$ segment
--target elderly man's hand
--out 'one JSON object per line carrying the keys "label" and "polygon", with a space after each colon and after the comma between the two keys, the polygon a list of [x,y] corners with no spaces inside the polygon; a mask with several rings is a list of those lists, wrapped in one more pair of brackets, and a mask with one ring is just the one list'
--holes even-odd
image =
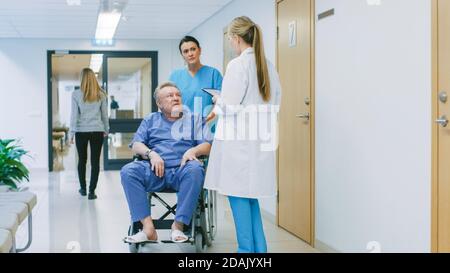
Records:
{"label": "elderly man's hand", "polygon": [[187,161],[195,160],[200,162],[196,155],[196,153],[194,149],[192,147],[191,149],[187,150],[184,154],[182,158],[181,165],[181,167],[185,165]]}
{"label": "elderly man's hand", "polygon": [[164,160],[155,152],[153,150],[150,154],[151,161],[150,159],[151,170],[155,172],[156,176],[157,176],[161,178],[164,176]]}

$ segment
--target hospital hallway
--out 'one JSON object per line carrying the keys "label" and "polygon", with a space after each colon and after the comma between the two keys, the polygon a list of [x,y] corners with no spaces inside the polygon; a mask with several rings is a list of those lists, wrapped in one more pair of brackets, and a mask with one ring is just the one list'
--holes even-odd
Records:
{"label": "hospital hallway", "polygon": [[[68,253],[72,252],[93,253],[129,253],[128,244],[122,243],[122,238],[126,236],[129,223],[129,214],[127,205],[120,181],[119,171],[101,171],[97,191],[98,199],[90,200],[78,194],[78,185],[77,174],[74,169],[60,172],[31,171],[31,181],[28,185],[31,191],[37,195],[37,204],[33,211],[33,242],[26,252],[51,253]],[[205,252],[226,253],[235,252],[237,248],[233,221],[228,202],[223,196],[219,196],[217,213],[218,227],[216,237],[210,248],[206,248]],[[283,252],[310,253],[318,251],[301,240],[275,225],[272,221],[264,219],[264,225],[269,252]],[[152,253],[177,252],[188,253],[195,252],[195,247],[190,244],[174,244],[160,243],[147,245],[139,252]],[[27,238],[27,225],[22,224],[17,233],[17,242],[19,247],[25,245]],[[158,230],[159,240],[169,240],[169,230]],[[152,208],[156,216],[163,208],[158,205]],[[175,199],[175,195],[165,195],[164,199],[171,201]]]}
{"label": "hospital hallway", "polygon": [[[338,253],[450,253],[450,0],[38,0],[0,1],[0,84],[0,224],[0,253],[177,253],[173,255],[126,255],[131,257],[148,256],[165,265],[159,256],[205,260],[196,252],[207,252],[207,256],[232,256],[238,252],[264,252],[265,247],[254,199],[258,199],[269,256],[282,256],[293,263],[305,260],[315,265],[331,264],[300,258]],[[136,220],[148,216],[145,190],[157,191],[163,188],[158,177],[164,176],[168,186],[183,197],[177,207],[177,193],[161,193],[165,205],[153,194],[151,212],[158,228],[158,243],[149,224],[143,233],[140,225],[131,223],[128,199]],[[170,229],[174,216],[160,219],[178,209],[180,222],[195,209],[194,229],[186,228],[186,236]],[[78,163],[86,161],[87,183],[92,169],[99,178],[95,193],[79,184]],[[210,206],[213,202],[217,221],[211,231]],[[132,161],[142,159],[153,164],[140,162],[132,168],[124,167]],[[129,267],[130,263],[124,259],[107,259],[109,263],[120,262]],[[212,189],[231,196],[210,195]],[[204,182],[199,201],[193,199]],[[210,243],[209,234],[216,234],[210,247],[201,248]],[[177,168],[190,159],[188,169]],[[303,253],[299,259],[290,257],[292,253]],[[289,266],[274,259],[273,265]],[[127,196],[121,182],[123,176]]]}

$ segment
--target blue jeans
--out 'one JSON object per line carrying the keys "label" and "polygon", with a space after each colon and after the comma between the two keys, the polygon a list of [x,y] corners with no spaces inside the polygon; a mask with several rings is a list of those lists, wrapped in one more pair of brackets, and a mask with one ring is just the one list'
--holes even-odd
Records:
{"label": "blue jeans", "polygon": [[238,253],[267,253],[267,246],[263,228],[258,200],[254,199],[229,196],[228,197],[232,211],[236,229],[236,233],[238,244]]}
{"label": "blue jeans", "polygon": [[149,162],[145,161],[132,162],[124,166],[121,170],[121,180],[128,204],[133,222],[139,221],[151,215],[149,201],[148,203],[147,192],[159,192],[167,189],[171,189],[178,192],[178,196],[175,220],[184,224],[189,225],[198,201],[199,194],[203,187],[204,178],[205,172],[203,166],[198,161],[188,161],[183,167],[169,168],[165,169],[163,178],[157,177],[153,171],[151,171]]}

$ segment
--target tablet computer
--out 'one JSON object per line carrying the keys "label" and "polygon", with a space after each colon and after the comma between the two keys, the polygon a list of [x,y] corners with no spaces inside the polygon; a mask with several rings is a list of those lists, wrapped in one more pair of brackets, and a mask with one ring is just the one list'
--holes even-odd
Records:
{"label": "tablet computer", "polygon": [[211,95],[211,96],[220,95],[220,90],[209,88],[202,88],[203,91]]}

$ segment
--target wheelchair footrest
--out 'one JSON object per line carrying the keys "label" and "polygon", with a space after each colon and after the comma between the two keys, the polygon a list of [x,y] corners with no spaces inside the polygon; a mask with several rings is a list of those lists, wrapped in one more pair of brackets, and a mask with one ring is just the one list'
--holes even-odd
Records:
{"label": "wheelchair footrest", "polygon": [[174,220],[155,220],[153,221],[154,223],[155,229],[171,229],[171,227],[173,223]]}
{"label": "wheelchair footrest", "polygon": [[[157,220],[153,220],[154,225],[156,230],[170,230],[174,221],[173,219],[166,219],[162,220],[156,219]],[[190,227],[186,225],[184,225],[184,232],[189,231],[190,229]]]}
{"label": "wheelchair footrest", "polygon": [[[174,242],[170,240],[162,240],[159,242],[166,244],[175,244],[175,242]],[[193,242],[190,240],[193,238],[190,238],[186,241],[181,243],[177,243],[178,244],[182,244],[189,243]]]}

